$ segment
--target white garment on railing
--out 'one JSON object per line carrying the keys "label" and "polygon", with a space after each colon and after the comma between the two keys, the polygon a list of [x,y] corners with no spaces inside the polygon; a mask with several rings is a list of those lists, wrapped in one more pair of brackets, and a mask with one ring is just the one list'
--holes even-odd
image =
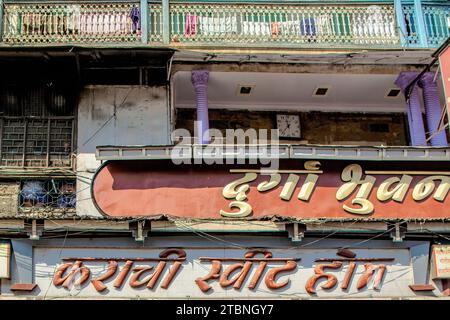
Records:
{"label": "white garment on railing", "polygon": [[75,33],[78,33],[80,29],[80,19],[81,15],[80,6],[78,5],[71,5],[67,7],[67,26],[68,30],[70,30]]}
{"label": "white garment on railing", "polygon": [[237,20],[236,16],[228,17],[213,17],[205,16],[200,18],[201,34],[205,35],[224,34],[233,33],[237,33],[238,28],[237,27]]}
{"label": "white garment on railing", "polygon": [[271,36],[271,27],[269,23],[265,22],[261,22],[243,21],[242,24],[242,34],[244,35],[265,36]]}
{"label": "white garment on railing", "polygon": [[21,32],[18,30],[19,14],[19,13],[13,11],[12,9],[10,13],[9,11],[5,16],[6,17],[5,21],[5,25],[6,27],[4,31],[5,35],[15,35]]}
{"label": "white garment on railing", "polygon": [[379,6],[369,6],[365,12],[361,12],[357,14],[355,20],[351,21],[350,22],[352,26],[352,33],[355,38],[385,38],[395,34],[394,29],[394,25],[393,21],[389,21],[388,17],[384,14]]}
{"label": "white garment on railing", "polygon": [[331,24],[331,19],[330,15],[326,14],[324,14],[314,17],[315,21],[316,32],[317,36],[329,36],[333,35],[333,30]]}

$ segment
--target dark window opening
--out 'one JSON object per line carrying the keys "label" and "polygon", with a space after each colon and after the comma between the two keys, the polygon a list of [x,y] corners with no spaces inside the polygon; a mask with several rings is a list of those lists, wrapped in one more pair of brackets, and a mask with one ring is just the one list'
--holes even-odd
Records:
{"label": "dark window opening", "polygon": [[390,132],[389,125],[390,124],[384,123],[371,123],[373,124],[369,124],[369,130],[370,132],[381,133],[386,133]]}

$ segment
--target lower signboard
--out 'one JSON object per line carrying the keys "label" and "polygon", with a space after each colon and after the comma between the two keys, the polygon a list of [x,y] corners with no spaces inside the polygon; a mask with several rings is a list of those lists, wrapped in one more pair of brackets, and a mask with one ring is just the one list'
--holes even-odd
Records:
{"label": "lower signboard", "polygon": [[108,248],[65,248],[62,253],[60,248],[47,247],[34,249],[35,273],[35,281],[39,287],[38,295],[49,297],[175,298],[255,298],[259,297],[276,298],[341,298],[402,297],[415,296],[409,287],[414,281],[409,248],[369,248],[351,249],[355,256],[347,257],[338,256],[335,249],[315,249],[288,247],[279,248],[221,248],[203,247],[126,249]]}

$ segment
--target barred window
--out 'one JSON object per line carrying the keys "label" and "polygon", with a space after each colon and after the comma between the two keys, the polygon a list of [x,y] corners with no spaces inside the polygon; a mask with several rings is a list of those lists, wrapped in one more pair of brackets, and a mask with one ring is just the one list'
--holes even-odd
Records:
{"label": "barred window", "polygon": [[24,88],[8,87],[0,89],[0,160],[0,166],[25,167],[70,167],[73,148],[74,130],[74,100],[66,90],[59,90],[46,86]]}
{"label": "barred window", "polygon": [[76,202],[76,184],[74,179],[65,180],[53,179],[47,180],[29,180],[21,182],[21,188],[19,200],[20,208],[24,211],[39,209],[53,209],[57,208],[62,209],[68,209],[75,208]]}

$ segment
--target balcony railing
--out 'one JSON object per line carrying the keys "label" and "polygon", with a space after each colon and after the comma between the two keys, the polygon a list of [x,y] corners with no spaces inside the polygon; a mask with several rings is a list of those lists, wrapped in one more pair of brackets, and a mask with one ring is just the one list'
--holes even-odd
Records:
{"label": "balcony railing", "polygon": [[37,4],[5,4],[4,13],[3,42],[10,43],[33,44],[38,43],[95,42],[99,43],[118,42],[134,42],[139,40],[140,35],[137,24],[133,23],[132,16],[133,8],[139,13],[138,3],[89,4],[41,3]]}
{"label": "balcony railing", "polygon": [[4,0],[2,31],[2,42],[9,44],[64,44],[71,43],[136,44],[181,47],[223,46],[240,47],[320,47],[324,48],[355,47],[369,48],[438,47],[450,34],[450,4],[446,2],[423,2],[420,10],[410,2],[396,8],[393,1],[367,4],[358,2],[318,4],[296,3],[271,4],[265,3],[196,2],[163,0],[155,2],[147,2],[148,6],[140,7],[144,1],[130,0],[93,2],[89,0],[79,2],[60,0],[56,2],[18,2],[14,0]]}
{"label": "balcony railing", "polygon": [[[422,6],[423,14],[423,23],[425,28],[427,45],[429,47],[439,47],[450,35],[450,4],[441,4],[429,5],[427,4]],[[413,5],[404,5],[402,9],[404,16],[403,18],[405,23],[405,36],[408,47],[419,47],[423,46],[420,39],[419,23],[417,14]]]}
{"label": "balcony railing", "polygon": [[351,45],[386,46],[399,44],[399,39],[396,27],[396,20],[393,6],[386,5],[378,6],[300,5],[249,5],[207,4],[175,4],[170,7],[170,26],[172,42],[191,44],[203,44],[214,43],[218,44],[261,45],[277,45],[281,44],[294,45]]}

